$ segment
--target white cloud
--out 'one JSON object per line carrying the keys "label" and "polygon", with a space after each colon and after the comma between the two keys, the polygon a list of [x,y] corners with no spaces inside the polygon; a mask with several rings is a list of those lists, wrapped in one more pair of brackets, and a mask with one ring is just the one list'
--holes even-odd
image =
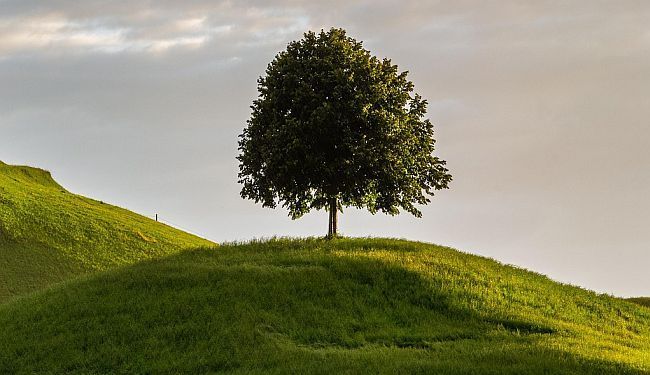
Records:
{"label": "white cloud", "polygon": [[152,29],[166,27],[169,31],[160,35],[144,32],[134,33],[135,28],[142,27],[135,24],[126,27],[123,22],[112,22],[106,19],[73,20],[59,14],[43,15],[0,20],[0,56],[5,58],[19,54],[52,53],[57,54],[102,52],[100,53],[135,52],[149,52],[160,53],[172,48],[188,48],[195,49],[201,47],[214,36],[228,34],[232,29],[232,25],[211,25],[206,22],[206,17],[196,18],[188,18],[176,21],[166,19],[145,28]]}
{"label": "white cloud", "polygon": [[184,47],[197,48],[204,44],[208,40],[208,36],[203,35],[203,36],[180,37],[176,38],[159,40],[152,41],[148,49],[155,52],[162,52],[174,47]]}
{"label": "white cloud", "polygon": [[22,18],[5,21],[0,23],[0,54],[6,56],[18,53],[32,52],[58,48],[67,49],[93,49],[105,51],[110,51],[118,49],[124,44],[125,36],[127,30],[119,28],[108,28],[71,21],[59,15],[46,15],[27,18]]}

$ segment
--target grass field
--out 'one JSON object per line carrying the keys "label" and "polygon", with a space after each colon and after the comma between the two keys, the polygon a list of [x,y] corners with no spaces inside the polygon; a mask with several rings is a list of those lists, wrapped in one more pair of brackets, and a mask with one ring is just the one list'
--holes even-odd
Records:
{"label": "grass field", "polygon": [[354,373],[547,374],[642,374],[650,371],[650,309],[622,300],[554,282],[544,276],[443,247],[406,241],[374,239],[302,240],[274,240],[199,249],[83,277],[0,305],[0,373],[28,372],[117,373],[200,373],[225,371],[237,373]]}
{"label": "grass field", "polygon": [[586,374],[650,374],[650,310],[644,297],[628,301],[553,282],[545,276],[440,246],[390,239],[277,239],[219,246],[123,209],[67,192],[47,172],[36,168],[0,165],[0,374],[29,373],[297,373]]}
{"label": "grass field", "polygon": [[52,179],[49,172],[31,167],[6,165],[0,161],[0,303],[14,296],[41,289],[56,282],[66,280],[77,275],[132,263],[142,260],[177,253],[180,249],[212,244],[207,241],[134,213],[108,204],[70,193]]}

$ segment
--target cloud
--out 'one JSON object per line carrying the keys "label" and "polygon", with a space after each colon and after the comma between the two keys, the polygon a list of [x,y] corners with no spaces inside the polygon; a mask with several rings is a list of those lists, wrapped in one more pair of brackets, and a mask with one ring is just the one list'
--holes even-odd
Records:
{"label": "cloud", "polygon": [[[236,38],[227,40],[250,47],[285,41],[287,33],[302,33],[308,25],[303,15],[281,8],[223,2],[219,3],[208,2],[185,6],[150,7],[148,2],[109,3],[89,1],[81,3],[48,2],[46,6],[40,4],[29,11],[23,6],[11,7],[4,3],[5,11],[0,18],[0,56],[6,58],[28,55],[49,55],[103,53],[159,53],[178,48],[197,49],[216,39],[225,38],[236,32]],[[98,12],[100,3],[105,7]]]}
{"label": "cloud", "polygon": [[0,21],[0,55],[6,56],[16,53],[41,50],[46,47],[53,46],[66,49],[72,47],[111,48],[122,43],[124,30],[116,29],[90,28],[80,24],[71,22],[57,15],[49,15]]}
{"label": "cloud", "polygon": [[[205,25],[205,18],[190,18],[178,20],[166,20],[155,26],[150,26],[149,33],[140,30],[136,33],[137,25],[125,25],[102,19],[78,20],[70,19],[58,14],[49,14],[0,21],[0,56],[7,57],[24,54],[52,54],[85,53],[153,52],[158,53],[175,47],[198,48],[214,37],[228,33],[232,30],[232,25]],[[155,30],[166,29],[164,33]]]}

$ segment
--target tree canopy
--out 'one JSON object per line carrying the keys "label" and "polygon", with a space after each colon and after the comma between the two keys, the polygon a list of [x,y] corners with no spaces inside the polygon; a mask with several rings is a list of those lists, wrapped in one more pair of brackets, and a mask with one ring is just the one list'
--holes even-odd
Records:
{"label": "tree canopy", "polygon": [[282,205],[294,220],[313,209],[327,209],[330,213],[330,236],[336,235],[336,213],[344,207],[364,208],[372,213],[383,212],[394,216],[402,209],[420,218],[422,212],[415,206],[428,204],[435,190],[446,189],[451,179],[444,161],[433,155],[434,150],[433,125],[426,117],[427,101],[414,92],[414,84],[388,59],[379,59],[363,48],[362,43],[346,35],[344,29],[332,29],[318,33],[307,32],[301,40],[292,42],[270,62],[264,75],[258,79],[259,97],[251,103],[252,114],[239,140],[239,182],[243,185],[241,196],[271,208]]}

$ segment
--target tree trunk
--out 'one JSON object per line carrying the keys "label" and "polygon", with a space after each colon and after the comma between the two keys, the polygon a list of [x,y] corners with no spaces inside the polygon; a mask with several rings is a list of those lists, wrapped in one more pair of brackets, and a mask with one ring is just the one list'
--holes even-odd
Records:
{"label": "tree trunk", "polygon": [[335,198],[330,198],[329,207],[329,221],[328,238],[335,238],[337,235],[337,221],[338,205],[337,198],[333,197]]}
{"label": "tree trunk", "polygon": [[332,213],[331,209],[328,209],[328,231],[327,238],[331,238],[332,237],[333,229],[332,221],[333,217],[333,213]]}
{"label": "tree trunk", "polygon": [[337,199],[334,199],[333,202],[334,202],[333,221],[333,236],[336,237],[337,237],[338,233],[338,203]]}

